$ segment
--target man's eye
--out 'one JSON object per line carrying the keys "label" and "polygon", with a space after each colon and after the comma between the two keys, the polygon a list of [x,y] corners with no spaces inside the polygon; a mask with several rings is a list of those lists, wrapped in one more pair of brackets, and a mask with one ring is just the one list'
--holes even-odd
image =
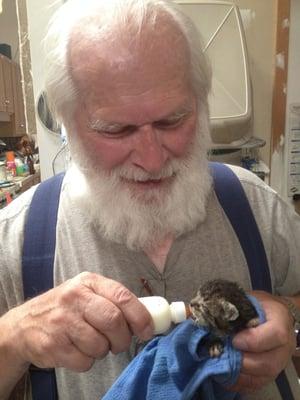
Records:
{"label": "man's eye", "polygon": [[108,137],[116,137],[114,138],[122,137],[128,135],[134,131],[134,127],[130,126],[125,126],[127,127],[124,127],[116,129],[96,129],[97,133],[101,134]]}
{"label": "man's eye", "polygon": [[163,120],[155,122],[154,125],[156,128],[163,129],[170,129],[175,128],[178,126],[180,126],[184,119],[185,118],[181,117],[180,118],[172,120]]}

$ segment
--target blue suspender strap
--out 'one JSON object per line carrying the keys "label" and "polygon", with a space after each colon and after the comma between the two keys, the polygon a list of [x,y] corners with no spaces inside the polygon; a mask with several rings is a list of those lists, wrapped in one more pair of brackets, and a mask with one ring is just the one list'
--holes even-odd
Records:
{"label": "blue suspender strap", "polygon": [[[22,273],[23,281],[24,299],[27,300],[52,288],[53,286],[53,269],[55,249],[56,233],[56,223],[60,194],[61,186],[64,174],[60,174],[43,182],[38,186],[33,196],[25,224],[22,264]],[[54,369],[40,369],[32,365],[30,368],[30,375],[33,400],[54,400],[58,399],[55,374]]]}
{"label": "blue suspender strap", "polygon": [[[230,168],[220,163],[210,163],[210,165],[214,181],[214,187],[216,195],[238,238],[247,262],[251,279],[252,287],[255,290],[263,290],[272,293],[272,286],[268,263],[264,247],[259,230],[246,195],[240,181]],[[283,400],[294,400],[294,398],[288,380],[284,371],[282,371],[276,380],[276,384]]]}
{"label": "blue suspender strap", "polygon": [[60,174],[41,183],[37,188],[33,196],[26,222],[24,235],[22,272],[23,274],[24,298],[29,299],[48,290],[53,287],[53,266],[55,249],[56,229],[56,222],[61,186],[64,174]]}
{"label": "blue suspender strap", "polygon": [[[263,243],[254,217],[248,201],[242,186],[239,180],[229,167],[219,163],[213,163],[213,174],[215,191],[219,201],[235,232],[242,248],[247,262],[251,279],[252,288],[256,290],[264,290],[272,293],[271,281],[267,258],[265,252]],[[230,181],[232,182],[228,191]]]}

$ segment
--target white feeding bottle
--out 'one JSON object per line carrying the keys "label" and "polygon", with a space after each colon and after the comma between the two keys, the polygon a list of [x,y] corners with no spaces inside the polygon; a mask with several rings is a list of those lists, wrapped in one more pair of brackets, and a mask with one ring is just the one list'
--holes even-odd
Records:
{"label": "white feeding bottle", "polygon": [[161,334],[167,331],[170,327],[172,323],[176,324],[182,322],[188,318],[191,314],[190,308],[185,303],[181,301],[173,302],[170,305],[165,298],[158,296],[152,296],[148,297],[143,297],[138,299],[147,309],[151,315],[154,325],[154,334]]}

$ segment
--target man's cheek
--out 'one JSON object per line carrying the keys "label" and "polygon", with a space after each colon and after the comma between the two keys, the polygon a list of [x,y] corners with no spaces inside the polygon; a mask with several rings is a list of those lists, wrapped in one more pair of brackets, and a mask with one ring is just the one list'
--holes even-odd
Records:
{"label": "man's cheek", "polygon": [[191,147],[194,142],[195,134],[195,125],[190,124],[192,125],[187,126],[176,135],[176,139],[173,144],[174,150],[177,154],[175,155],[179,156],[182,156],[186,154],[187,154]]}
{"label": "man's cheek", "polygon": [[93,161],[95,165],[100,166],[106,170],[111,170],[125,163],[128,157],[127,153],[125,149],[119,148],[114,147],[116,146],[108,146],[102,143],[91,143],[86,146],[86,152]]}

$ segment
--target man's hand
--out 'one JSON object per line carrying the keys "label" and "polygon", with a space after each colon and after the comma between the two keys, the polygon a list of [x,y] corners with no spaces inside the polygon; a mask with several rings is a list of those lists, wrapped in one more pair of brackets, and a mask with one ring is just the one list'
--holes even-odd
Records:
{"label": "man's hand", "polygon": [[240,375],[237,382],[230,390],[245,393],[249,393],[258,390],[268,383],[274,380],[285,367],[294,351],[296,346],[293,324],[293,320],[286,306],[279,301],[276,297],[264,292],[255,291],[251,293],[259,300],[265,312],[266,318],[266,322],[258,327],[245,330],[237,334],[233,340],[233,346],[243,352],[243,361]]}
{"label": "man's hand", "polygon": [[128,350],[133,335],[137,336],[142,340],[147,340],[153,335],[153,329],[151,317],[145,308],[129,290],[119,283],[96,274],[85,272],[55,288],[37,297],[10,311],[1,318],[1,326],[5,327],[6,346],[20,364],[32,363],[39,367],[64,367],[76,371],[85,371],[91,368],[95,359],[105,357],[110,350],[114,354]]}

